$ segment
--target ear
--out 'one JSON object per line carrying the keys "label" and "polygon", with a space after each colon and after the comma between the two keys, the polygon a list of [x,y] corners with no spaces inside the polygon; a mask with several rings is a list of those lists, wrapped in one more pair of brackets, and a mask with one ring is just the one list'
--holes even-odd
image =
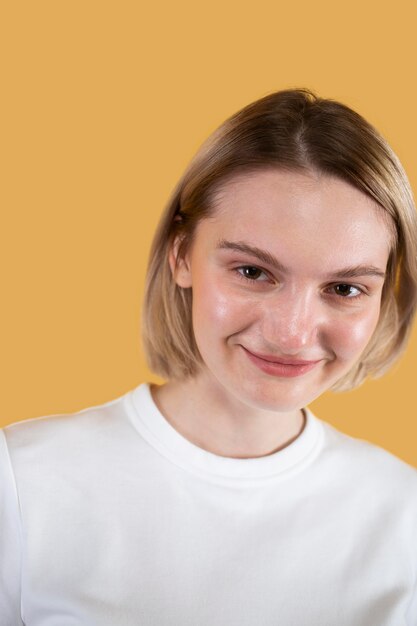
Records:
{"label": "ear", "polygon": [[169,263],[173,278],[178,286],[184,288],[188,288],[192,286],[191,273],[191,269],[188,252],[186,252],[185,256],[178,256],[181,241],[180,237],[176,237],[169,253]]}

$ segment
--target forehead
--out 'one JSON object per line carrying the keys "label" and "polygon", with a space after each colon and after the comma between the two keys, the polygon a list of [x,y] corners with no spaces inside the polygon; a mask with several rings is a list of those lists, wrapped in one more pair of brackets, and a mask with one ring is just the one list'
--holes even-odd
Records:
{"label": "forehead", "polygon": [[323,214],[327,211],[329,219],[335,211],[348,213],[353,217],[359,218],[364,216],[364,212],[373,212],[378,219],[386,220],[391,219],[387,212],[381,207],[369,196],[347,182],[339,178],[313,170],[289,170],[274,168],[268,168],[237,174],[220,184],[213,196],[212,205],[218,215],[231,207],[235,210],[245,208],[249,202],[252,208],[268,207],[284,216],[286,210],[290,210],[292,215],[296,215],[301,210],[317,209],[320,207]]}
{"label": "forehead", "polygon": [[392,218],[374,200],[350,184],[335,177],[315,172],[304,172],[268,169],[238,175],[224,183],[217,191],[213,199],[213,212],[206,225],[201,224],[206,237],[235,238],[275,252],[291,253],[304,251],[326,258],[329,262],[341,255],[347,257],[377,253],[388,255],[392,241],[392,228],[389,222]]}

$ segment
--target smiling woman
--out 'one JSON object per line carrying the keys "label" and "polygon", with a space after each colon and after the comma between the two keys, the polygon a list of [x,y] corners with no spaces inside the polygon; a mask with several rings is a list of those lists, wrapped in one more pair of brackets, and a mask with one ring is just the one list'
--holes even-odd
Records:
{"label": "smiling woman", "polygon": [[4,626],[54,624],[147,626],[196,625],[416,626],[417,622],[417,471],[375,445],[349,437],[313,415],[307,405],[328,389],[352,389],[368,377],[381,375],[405,349],[417,303],[417,220],[408,181],[396,156],[377,132],[359,115],[340,103],[322,99],[305,90],[289,90],[268,95],[229,118],[204,144],[185,173],[163,215],[151,250],[144,311],[144,341],[150,366],[168,381],[161,386],[143,383],[119,399],[72,415],[50,416],[8,426],[2,432],[0,451],[3,481],[0,487],[0,612]]}
{"label": "smiling woman", "polygon": [[[297,413],[305,406],[347,374],[361,356],[378,323],[385,271],[392,246],[392,231],[376,202],[340,179],[316,173],[268,169],[244,174],[227,182],[214,202],[213,216],[198,223],[187,254],[177,260],[174,253],[171,262],[177,286],[193,290],[193,332],[199,355],[205,366],[193,377],[200,385],[203,398],[217,399],[219,416],[226,396],[234,399],[233,417],[229,400],[224,420],[229,421],[245,415],[256,420],[268,454],[268,444],[277,444],[276,411],[287,414],[288,423],[297,424]],[[154,391],[155,400],[168,403],[170,388],[176,389],[178,383],[172,382]],[[246,456],[259,456],[261,452],[252,450],[250,440]],[[233,450],[227,450],[224,456],[234,456]],[[261,424],[267,420],[272,430]],[[190,426],[195,421],[190,413]]]}

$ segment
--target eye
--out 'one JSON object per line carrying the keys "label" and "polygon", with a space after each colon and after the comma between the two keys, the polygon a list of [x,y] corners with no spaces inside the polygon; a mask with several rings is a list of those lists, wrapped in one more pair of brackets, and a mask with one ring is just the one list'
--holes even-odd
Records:
{"label": "eye", "polygon": [[364,292],[359,288],[353,285],[349,284],[342,283],[333,286],[332,288],[337,295],[346,298],[356,298],[361,296]]}
{"label": "eye", "polygon": [[[269,279],[265,272],[256,266],[252,266],[248,265],[249,266],[243,266],[236,268],[236,270],[239,276],[245,279],[253,282],[257,281],[258,282],[262,282]],[[265,277],[260,281],[258,280],[261,276]]]}

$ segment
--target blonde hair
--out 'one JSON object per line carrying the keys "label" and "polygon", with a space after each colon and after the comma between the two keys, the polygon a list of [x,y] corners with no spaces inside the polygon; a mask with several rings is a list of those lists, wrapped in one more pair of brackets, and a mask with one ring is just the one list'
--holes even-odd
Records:
{"label": "blonde hair", "polygon": [[213,209],[213,199],[220,186],[238,174],[271,167],[292,170],[314,170],[344,180],[374,199],[389,214],[394,234],[382,296],[380,317],[372,338],[358,361],[344,377],[338,381],[332,390],[345,390],[357,386],[368,376],[376,377],[382,375],[404,350],[410,331],[417,304],[417,220],[410,185],[399,160],[386,141],[363,117],[339,102],[318,97],[307,89],[294,89],[272,93],[250,104],[226,120],[200,148],[179,182],[161,218],[151,249],[146,284],[142,333],[145,352],[150,368],[161,377],[179,379],[195,375],[202,363],[193,333],[191,312],[192,302],[191,289],[183,289],[176,284],[169,263],[169,255],[175,239],[180,241],[178,259],[184,255],[192,240],[197,222],[208,217]]}

